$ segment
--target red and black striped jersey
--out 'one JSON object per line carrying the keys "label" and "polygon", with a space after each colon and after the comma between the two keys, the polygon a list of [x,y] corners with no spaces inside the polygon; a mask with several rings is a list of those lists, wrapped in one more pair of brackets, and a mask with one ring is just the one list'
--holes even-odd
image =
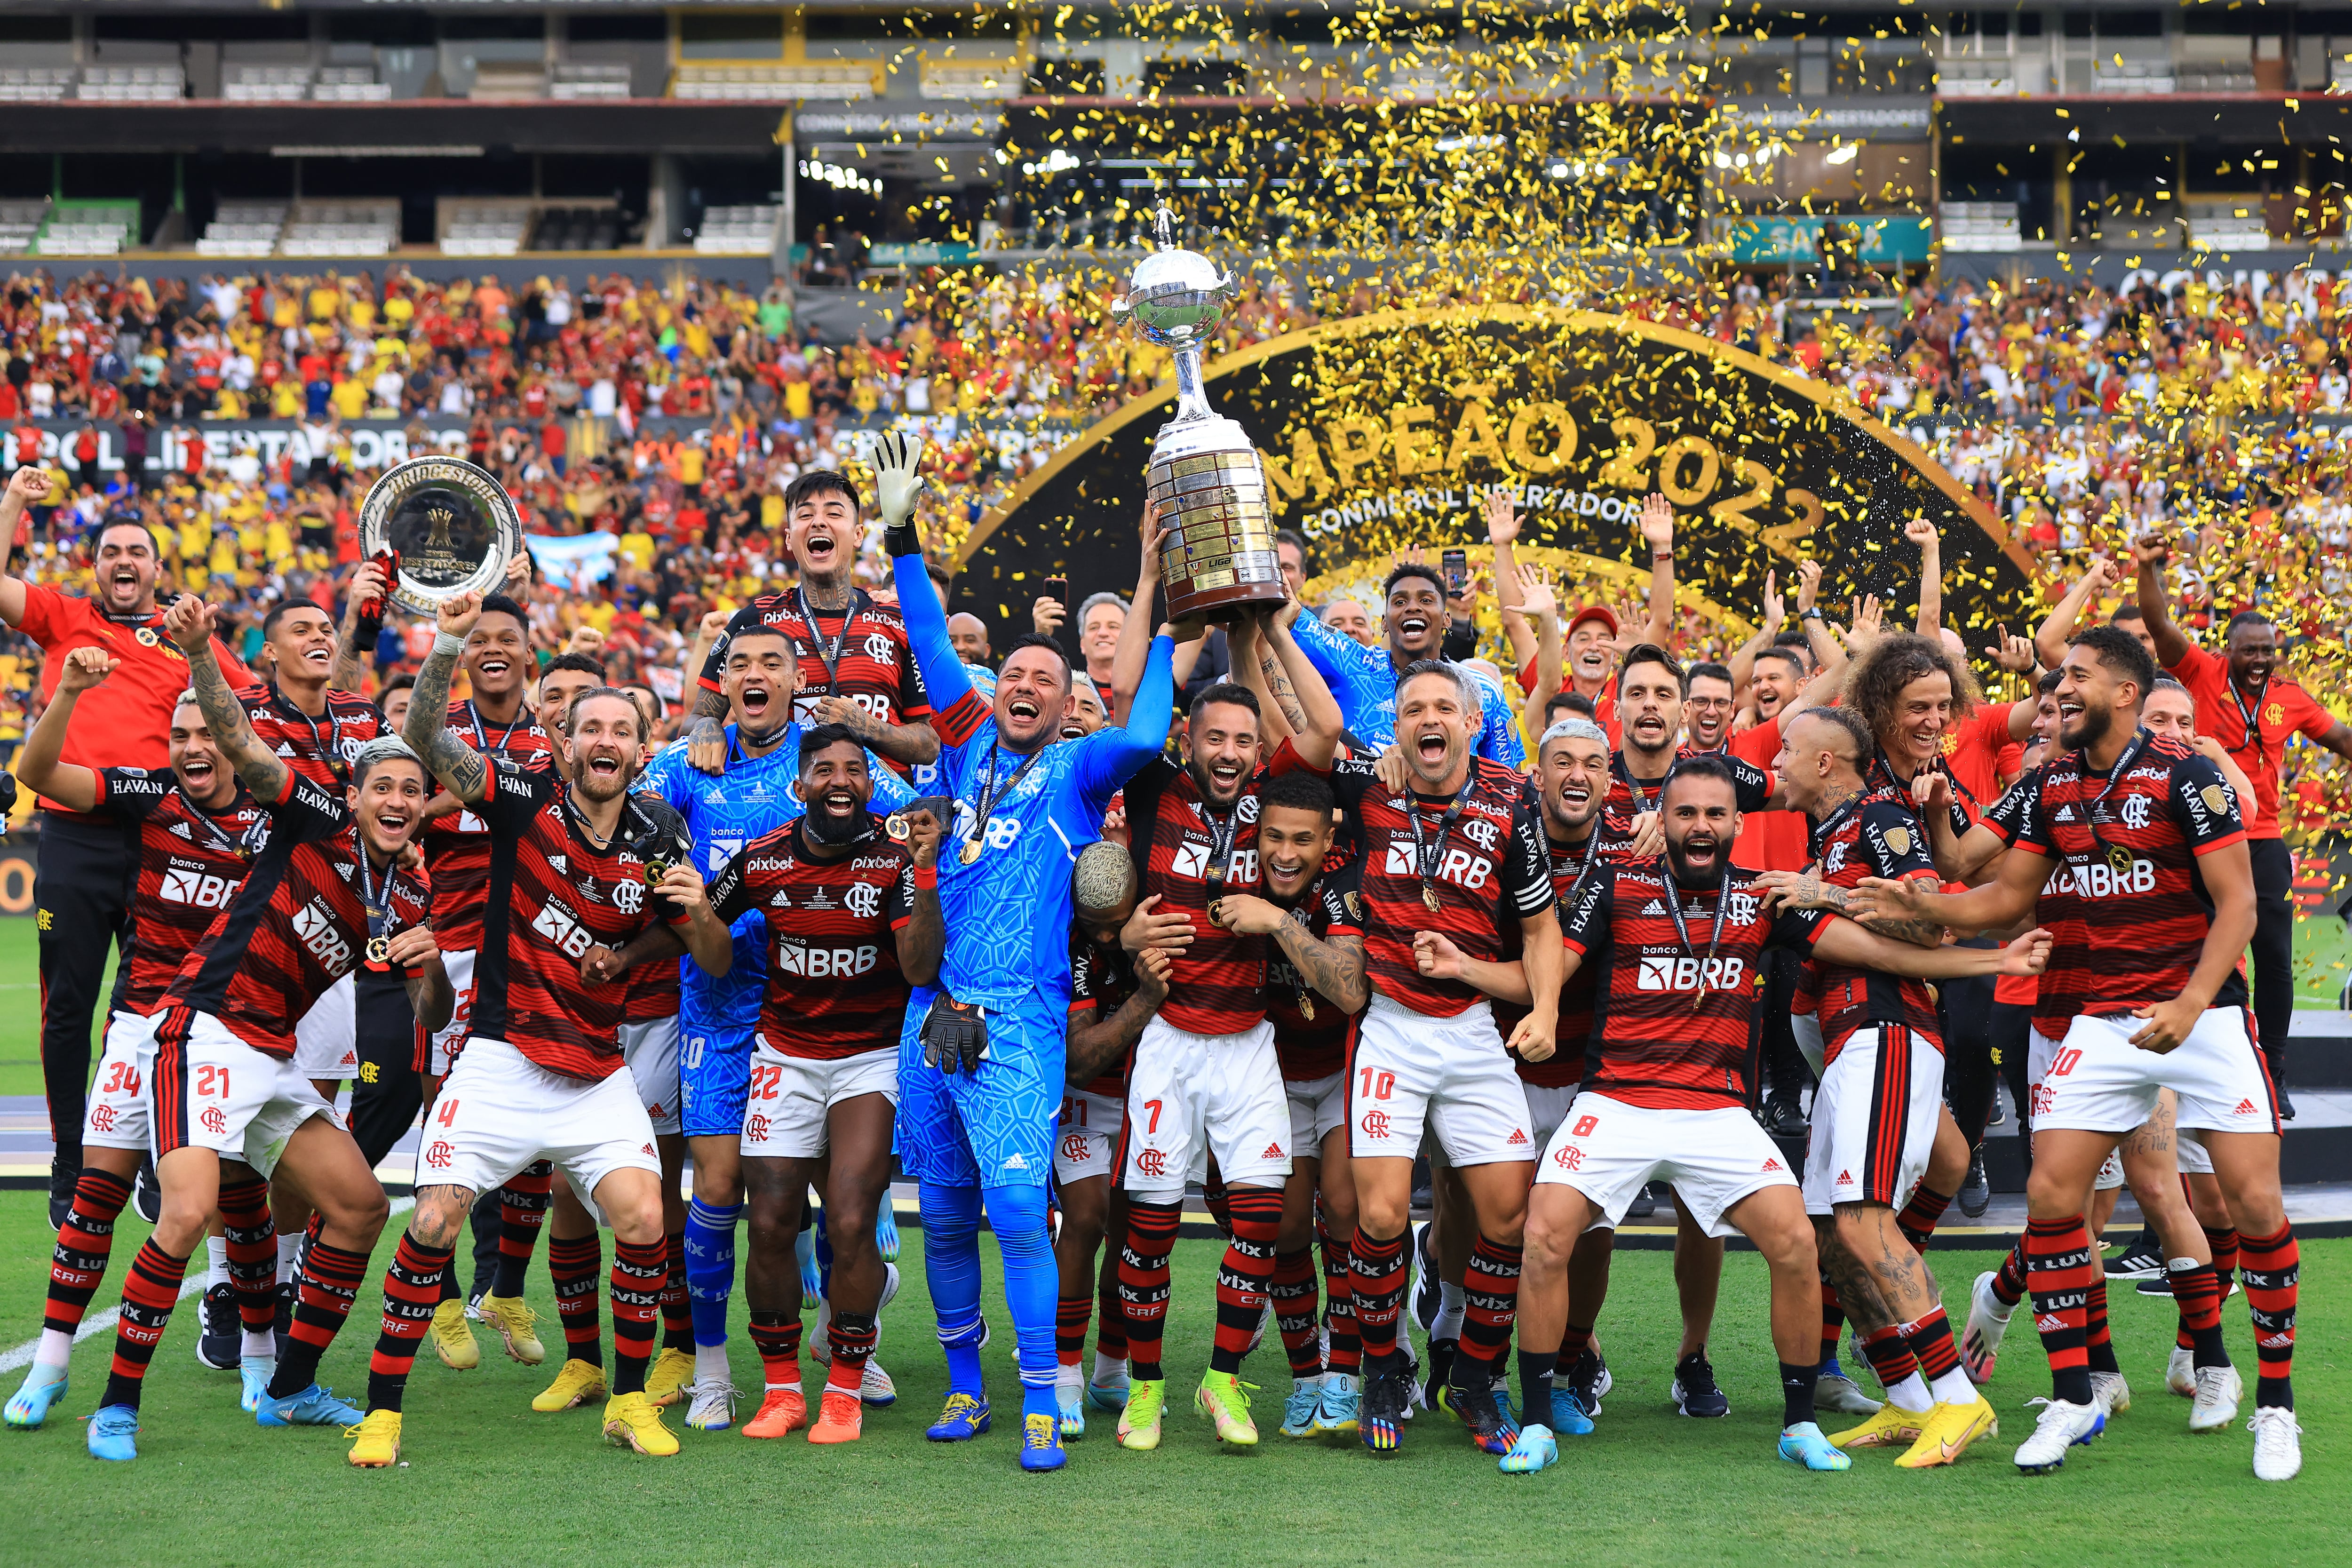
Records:
{"label": "red and black striped jersey", "polygon": [[[1068,1015],[1071,1027],[1108,1017],[1126,1005],[1137,989],[1131,963],[1120,943],[1097,944],[1074,927],[1071,939],[1073,988]],[[1085,1093],[1123,1100],[1131,1053],[1112,1070],[1100,1074],[1080,1087]]]}
{"label": "red and black striped jersey", "polygon": [[[1604,813],[1618,819],[1620,832],[1628,831],[1633,817],[1657,810],[1664,781],[1636,781],[1631,773],[1624,751],[1612,752],[1610,790],[1604,801]],[[1719,751],[1705,753],[1718,756],[1734,773],[1737,807],[1743,815],[1765,810],[1778,784],[1770,772],[1727,752]],[[1676,749],[1676,761],[1699,755],[1702,752],[1685,742]]]}
{"label": "red and black striped jersey", "polygon": [[[482,935],[482,913],[489,880],[490,837],[478,814],[462,809],[427,820],[422,842],[434,884],[434,924],[437,940],[446,952],[478,949]],[[511,726],[481,718],[472,700],[458,700],[451,703],[446,723],[469,746],[486,757],[502,757],[529,767],[552,756],[552,740],[534,720],[527,704]],[[436,781],[436,798],[443,793]]]}
{"label": "red and black striped jersey", "polygon": [[[1881,787],[1850,797],[1828,820],[1813,825],[1808,850],[1825,884],[1852,889],[1867,878],[1940,883],[1908,797]],[[1922,981],[1819,962],[1819,1015],[1825,1039],[1824,1064],[1836,1058],[1846,1038],[1856,1029],[1880,1025],[1906,1025],[1916,1038],[1942,1049],[1937,1012],[1927,984]]]}
{"label": "red and black striped jersey", "polygon": [[274,1058],[291,1058],[296,1023],[335,983],[361,963],[372,933],[364,898],[371,887],[384,914],[379,934],[387,937],[428,921],[431,896],[424,876],[394,867],[380,872],[364,862],[355,824],[337,792],[289,769],[283,798],[267,806],[267,837],[232,900],[189,952],[158,1006],[183,1006],[212,1015],[243,1042]]}
{"label": "red and black striped jersey", "polygon": [[1863,769],[1865,788],[1889,791],[1907,802],[1915,800],[1914,782],[1919,771],[1943,772],[1949,782],[1948,824],[1954,838],[1963,837],[1985,809],[1979,797],[1954,773],[1946,756],[1940,754],[1907,779],[1899,775],[1883,750],[1876,751]]}
{"label": "red and black striped jersey", "polygon": [[372,703],[358,694],[330,689],[326,694],[326,711],[314,720],[284,696],[274,682],[266,681],[240,689],[234,695],[244,707],[258,741],[291,770],[314,782],[339,789],[348,781],[351,765],[364,744],[384,732],[381,714]]}
{"label": "red and black striped jersey", "polygon": [[1123,794],[1138,900],[1157,895],[1159,912],[1181,911],[1191,917],[1194,935],[1191,946],[1173,952],[1169,993],[1159,1012],[1171,1026],[1201,1035],[1220,1036],[1247,1031],[1266,1016],[1265,983],[1269,940],[1220,929],[1207,919],[1210,875],[1221,871],[1224,893],[1261,893],[1257,846],[1259,774],[1251,780],[1229,812],[1213,811],[1190,771],[1162,757],[1152,759],[1125,784]]}
{"label": "red and black striped jersey", "polygon": [[862,590],[853,590],[846,619],[840,613],[814,610],[814,627],[803,614],[798,591],[765,594],[736,612],[708,654],[698,679],[703,689],[719,691],[727,655],[736,634],[757,624],[779,627],[792,639],[798,658],[799,676],[793,716],[804,725],[814,723],[816,704],[830,694],[848,698],[873,717],[891,725],[919,722],[932,711],[901,613],[896,605],[877,605]]}
{"label": "red and black striped jersey", "polygon": [[[1526,796],[1521,775],[1501,763],[1473,755],[1457,820],[1440,836],[1451,799],[1418,796],[1423,844],[1428,845],[1437,910],[1426,908],[1406,797],[1381,785],[1368,761],[1337,762],[1329,775],[1334,792],[1354,823],[1360,854],[1358,874],[1370,976],[1377,989],[1403,1006],[1431,1016],[1456,1016],[1485,996],[1465,982],[1421,976],[1412,949],[1416,931],[1444,933],[1466,957],[1502,962],[1519,921],[1553,907],[1553,891],[1538,809]],[[1293,754],[1276,757],[1276,770],[1303,765]]]}
{"label": "red and black striped jersey", "polygon": [[1629,1103],[1659,1108],[1715,1109],[1743,1104],[1747,1098],[1746,1067],[1763,952],[1781,946],[1805,951],[1832,916],[1808,912],[1769,913],[1754,886],[1757,874],[1735,867],[1718,888],[1677,890],[1688,940],[1686,944],[1668,906],[1664,858],[1642,866],[1610,865],[1587,879],[1563,933],[1567,949],[1600,973],[1584,1087]]}
{"label": "red and black striped jersey", "polygon": [[709,885],[709,899],[718,919],[729,924],[754,910],[762,914],[768,936],[767,975],[759,1026],[762,1039],[786,1057],[832,1060],[898,1046],[910,988],[899,966],[895,934],[913,918],[914,867],[907,851],[883,836],[878,819],[868,819],[869,835],[848,854],[826,861],[813,858],[797,820],[755,839],[727,863]]}
{"label": "red and black striped jersey", "polygon": [[[1560,996],[1554,1055],[1538,1063],[1515,1059],[1517,1074],[1524,1082],[1540,1087],[1563,1088],[1581,1082],[1592,1026],[1599,967],[1580,964],[1565,981]],[[1597,874],[1603,866],[1633,864],[1623,821],[1612,823],[1605,811],[1593,820],[1593,837],[1583,846],[1569,846],[1545,837],[1555,896],[1563,928],[1578,892],[1580,873]],[[1498,1031],[1507,1039],[1528,1010],[1504,1001],[1494,1004]]]}
{"label": "red and black striped jersey", "polygon": [[[2037,901],[2034,921],[2053,932],[2053,948],[2047,969],[2041,976],[1999,976],[1995,982],[1995,1002],[2036,1007],[2035,1017],[2067,1018],[2079,1012],[2079,991],[2088,973],[2076,956],[2084,941],[2074,905],[2072,873],[2063,865],[2054,868]],[[2012,843],[2028,802],[2037,797],[2045,764],[2039,764],[2017,779],[1982,815],[1979,822],[1998,835],[2004,844]]]}
{"label": "red and black striped jersey", "polygon": [[[2109,773],[2092,773],[2079,751],[2053,760],[2042,772],[2040,788],[2021,804],[2016,846],[2058,861],[2071,879],[2080,939],[2055,987],[2046,972],[2036,1021],[2063,1016],[2045,1010],[2045,1003],[2068,998],[2082,1014],[2112,1015],[2173,999],[2184,989],[2202,953],[2214,909],[2196,864],[2200,857],[2246,840],[2235,795],[2215,764],[2177,741],[2142,731]],[[2216,1005],[2242,1000],[2242,993],[2232,989],[2216,994]]]}
{"label": "red and black striped jersey", "polygon": [[680,1012],[681,975],[679,961],[672,957],[635,965],[627,975],[623,1010],[624,1022],[637,1023],[677,1017]]}
{"label": "red and black striped jersey", "polygon": [[215,814],[190,798],[172,769],[106,768],[96,770],[97,801],[92,813],[137,820],[141,836],[137,888],[130,908],[133,932],[123,1007],[142,1016],[154,1011],[189,952],[235,897],[268,836],[268,815],[239,783],[230,806]]}
{"label": "red and black striped jersey", "polygon": [[600,847],[583,831],[568,785],[550,769],[490,759],[487,796],[473,808],[487,826],[493,847],[469,1034],[506,1041],[541,1068],[571,1078],[598,1081],[623,1067],[617,1037],[628,987],[583,984],[578,962],[594,945],[620,949],[656,920],[684,922],[670,900],[648,893],[649,865],[691,866],[691,842],[684,822],[664,801],[644,795],[628,795],[613,840]]}
{"label": "red and black striped jersey", "polygon": [[[1312,1081],[1343,1071],[1355,1016],[1307,984],[1278,943],[1267,938],[1266,1011],[1274,1025],[1274,1040],[1281,1075],[1287,1081]],[[1358,860],[1351,856],[1326,868],[1297,904],[1310,935],[1324,942],[1336,936],[1363,937]]]}

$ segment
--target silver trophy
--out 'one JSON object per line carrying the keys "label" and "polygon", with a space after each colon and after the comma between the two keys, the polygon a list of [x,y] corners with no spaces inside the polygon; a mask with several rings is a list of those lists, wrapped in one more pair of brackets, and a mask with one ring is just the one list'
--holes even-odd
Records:
{"label": "silver trophy", "polygon": [[1253,605],[1279,605],[1287,597],[1277,558],[1262,459],[1241,425],[1211,410],[1202,389],[1202,352],[1239,289],[1234,279],[1205,257],[1175,245],[1171,213],[1163,206],[1154,218],[1159,249],[1134,268],[1127,295],[1111,302],[1113,318],[1131,321],[1145,341],[1173,350],[1177,380],[1176,415],[1157,435],[1148,469],[1148,499],[1162,507],[1162,524],[1174,530],[1164,547],[1161,574],[1171,620],[1197,616],[1221,623],[1239,619]]}
{"label": "silver trophy", "polygon": [[519,510],[494,474],[468,460],[429,455],[389,468],[370,488],[356,521],[362,551],[371,557],[396,552],[397,567],[389,596],[394,605],[415,616],[432,616],[441,602],[468,590],[487,595],[504,582],[509,564],[524,547]]}

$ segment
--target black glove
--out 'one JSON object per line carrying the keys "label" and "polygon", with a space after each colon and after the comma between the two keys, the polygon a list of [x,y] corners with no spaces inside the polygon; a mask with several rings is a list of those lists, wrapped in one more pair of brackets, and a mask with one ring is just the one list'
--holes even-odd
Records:
{"label": "black glove", "polygon": [[886,552],[891,559],[922,555],[922,546],[919,531],[911,521],[903,525],[886,527],[882,535]]}
{"label": "black glove", "polygon": [[942,991],[935,1000],[919,1031],[928,1065],[942,1072],[972,1075],[986,1056],[987,1030],[983,1016],[976,1005],[961,1003]]}

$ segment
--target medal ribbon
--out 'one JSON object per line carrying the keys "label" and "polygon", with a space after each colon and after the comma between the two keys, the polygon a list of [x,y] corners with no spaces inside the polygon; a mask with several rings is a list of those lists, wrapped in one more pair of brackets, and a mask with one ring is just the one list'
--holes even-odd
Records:
{"label": "medal ribbon", "polygon": [[[199,805],[186,792],[184,786],[175,786],[190,814],[203,825],[211,837],[214,847],[240,859],[250,859],[251,852],[248,844],[250,834],[249,828],[234,837],[228,835],[213,816]],[[236,810],[234,799],[230,810]]]}
{"label": "medal ribbon", "polygon": [[2241,716],[2243,733],[2242,747],[2251,745],[2255,752],[2259,766],[2267,767],[2267,744],[2259,723],[2259,713],[2267,692],[2268,679],[2264,680],[2263,687],[2255,692],[2252,706],[2249,707],[2240,690],[2237,682],[2225,675],[2225,685]]}
{"label": "medal ribbon", "polygon": [[839,628],[828,650],[820,629],[816,612],[810,605],[803,586],[796,584],[794,590],[799,612],[808,630],[812,648],[822,662],[826,673],[825,696],[837,695],[837,671],[852,623],[870,602],[863,588],[853,589]]}
{"label": "medal ribbon", "polygon": [[975,824],[967,845],[975,856],[985,839],[988,825],[994,810],[1012,792],[1029,770],[1041,759],[1047,748],[1042,746],[1024,759],[999,788],[996,782],[999,748],[992,743],[987,762],[987,773],[982,782],[975,811]]}
{"label": "medal ribbon", "polygon": [[[1703,959],[1692,1011],[1696,1012],[1707,993],[1707,973],[1717,956],[1727,910],[1730,868],[1727,864],[1717,889],[1717,905],[1706,954]],[[1665,905],[1676,930],[1679,943],[1685,952],[1697,953],[1691,942],[1678,887],[1670,864],[1662,858],[1660,864]]]}
{"label": "medal ribbon", "polygon": [[388,866],[382,884],[373,879],[370,852],[360,826],[353,824],[353,839],[360,882],[361,899],[369,932],[363,957],[370,967],[388,966],[388,890],[395,871]]}
{"label": "medal ribbon", "polygon": [[1477,782],[1475,762],[1460,790],[1447,805],[1438,824],[1433,843],[1425,841],[1418,798],[1408,786],[1404,803],[1406,816],[1413,837],[1415,868],[1424,906],[1433,912],[1439,908],[1434,879],[1447,838],[1462,813],[1467,796]]}
{"label": "medal ribbon", "polygon": [[[2075,771],[2071,783],[2070,797],[2081,810],[2083,824],[2091,839],[2093,848],[2115,868],[2120,870],[2129,864],[2129,851],[2120,846],[2109,846],[2099,832],[2095,815],[2147,743],[2151,733],[2144,728],[2137,731],[2108,773],[2105,786],[2087,805],[2083,805],[2082,796],[2084,781],[2082,752],[2078,752],[2072,757]],[[2090,857],[2084,856],[2082,864],[2087,864]]]}

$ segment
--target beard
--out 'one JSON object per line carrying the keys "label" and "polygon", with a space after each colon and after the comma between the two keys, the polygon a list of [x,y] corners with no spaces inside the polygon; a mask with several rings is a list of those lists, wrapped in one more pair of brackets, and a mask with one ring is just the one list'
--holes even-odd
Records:
{"label": "beard", "polygon": [[2112,707],[2094,709],[2086,705],[2077,716],[2071,732],[2063,728],[2060,739],[2062,744],[2070,750],[2082,750],[2096,744],[2105,739],[2114,726],[2115,718]]}
{"label": "beard", "polygon": [[845,816],[837,816],[827,811],[812,810],[805,813],[802,822],[813,843],[826,847],[841,847],[855,844],[867,832],[867,814],[861,806]]}
{"label": "beard", "polygon": [[1713,887],[1722,879],[1728,863],[1722,842],[1717,839],[1713,846],[1712,863],[1704,870],[1695,871],[1686,858],[1683,845],[1669,840],[1665,851],[1670,869],[1676,882],[1686,888],[1702,889]]}

